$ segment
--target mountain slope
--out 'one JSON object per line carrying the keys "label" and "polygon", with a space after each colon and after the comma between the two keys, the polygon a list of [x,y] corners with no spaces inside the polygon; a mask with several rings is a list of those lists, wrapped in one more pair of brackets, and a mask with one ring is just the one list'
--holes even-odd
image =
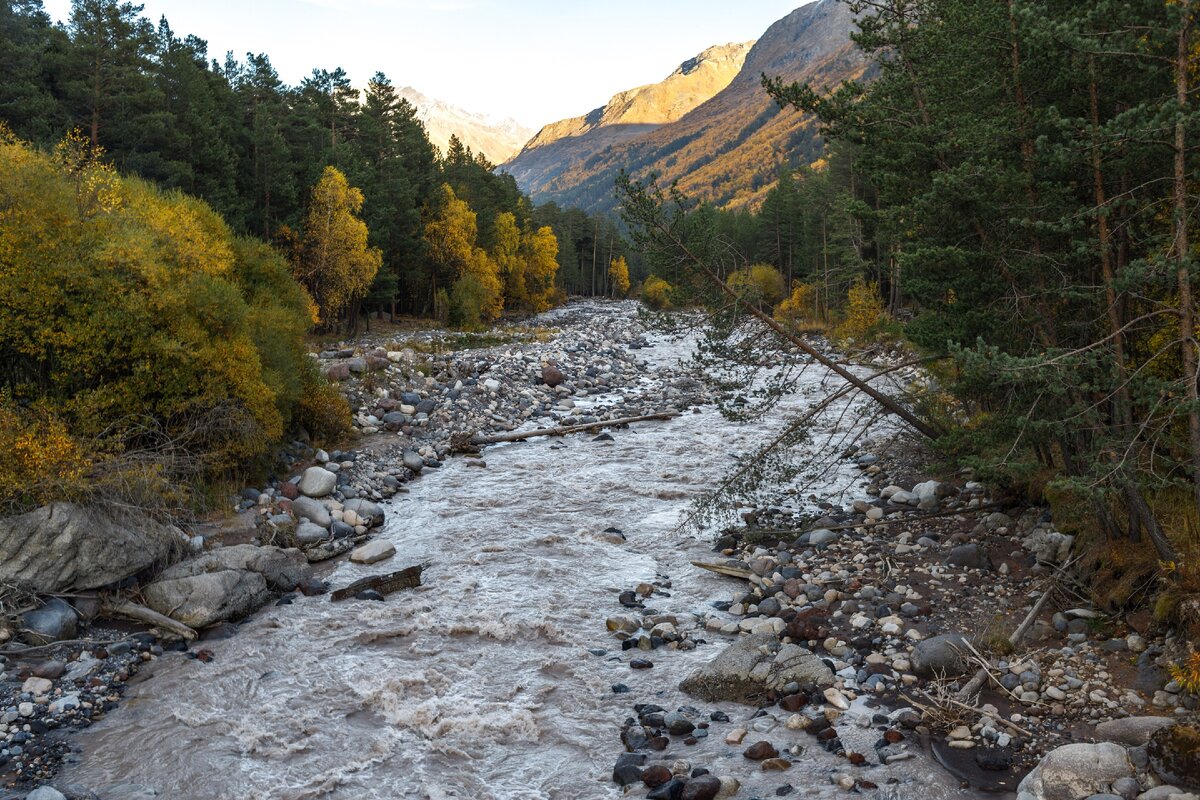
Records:
{"label": "mountain slope", "polygon": [[[522,156],[569,137],[586,137],[593,133],[591,141],[601,140],[606,130],[621,126],[655,126],[676,121],[726,87],[739,73],[754,42],[746,42],[712,47],[682,64],[662,82],[632,89],[613,96],[608,103],[584,116],[565,120],[547,125],[524,146]],[[573,146],[583,146],[578,141]]]}
{"label": "mountain slope", "polygon": [[418,117],[425,125],[431,142],[444,153],[451,135],[455,135],[474,152],[484,154],[492,163],[502,163],[517,153],[532,134],[531,130],[510,119],[498,121],[484,115],[472,113],[424,95],[412,87],[403,87],[398,93],[418,109]]}
{"label": "mountain slope", "polygon": [[849,38],[854,25],[850,11],[838,0],[822,0],[801,7],[770,27],[747,54],[743,66],[727,87],[676,121],[654,126],[620,122],[606,126],[598,124],[579,135],[556,139],[541,148],[530,145],[504,167],[537,202],[552,201],[593,211],[614,209],[613,182],[622,168],[638,178],[657,172],[664,184],[677,180],[684,193],[727,207],[755,206],[774,183],[781,165],[812,162],[821,150],[810,117],[791,111],[781,111],[760,86],[761,74],[828,85],[862,75],[866,63]]}

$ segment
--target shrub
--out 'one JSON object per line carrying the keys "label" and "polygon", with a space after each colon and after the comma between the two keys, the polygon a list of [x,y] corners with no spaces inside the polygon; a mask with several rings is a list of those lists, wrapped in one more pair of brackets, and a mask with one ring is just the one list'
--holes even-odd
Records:
{"label": "shrub", "polygon": [[71,138],[48,156],[8,137],[0,136],[0,362],[11,405],[52,415],[79,441],[104,450],[106,438],[121,452],[140,451],[139,436],[186,439],[195,462],[219,471],[266,456],[281,438],[304,394],[302,371],[309,365],[302,338],[312,322],[311,300],[289,275],[284,261],[266,245],[235,238],[221,218],[204,203],[177,192],[164,192],[143,181],[119,177]]}
{"label": "shrub", "polygon": [[91,462],[84,447],[71,435],[65,423],[45,407],[33,410],[19,408],[7,397],[0,400],[0,450],[6,454],[0,461],[0,507],[13,508],[41,505],[52,500],[69,499],[77,493],[79,485]]}
{"label": "shrub", "polygon": [[304,428],[317,444],[336,442],[348,435],[351,429],[351,410],[346,399],[339,389],[324,378],[311,362],[302,374],[302,394],[296,410],[296,423]]}
{"label": "shrub", "polygon": [[863,340],[869,338],[888,318],[880,296],[878,283],[857,279],[849,289],[843,321],[836,327],[835,337],[844,340]]}
{"label": "shrub", "polygon": [[440,323],[444,325],[449,323],[450,315],[450,299],[449,295],[445,289],[441,288],[435,293],[433,316]]}
{"label": "shrub", "polygon": [[790,296],[781,301],[774,309],[774,317],[778,322],[791,325],[796,328],[817,323],[819,319],[819,314],[816,306],[817,292],[815,285],[794,282]]}
{"label": "shrub", "polygon": [[773,306],[784,298],[786,291],[784,277],[778,270],[768,265],[758,264],[733,272],[727,279],[727,285],[738,293],[743,302],[759,307]]}
{"label": "shrub", "polygon": [[492,291],[473,273],[466,273],[453,284],[449,300],[449,321],[451,325],[466,330],[477,330],[482,329]]}
{"label": "shrub", "polygon": [[668,282],[656,276],[651,275],[643,283],[641,291],[641,299],[646,305],[655,310],[666,310],[672,307],[671,296],[673,288]]}

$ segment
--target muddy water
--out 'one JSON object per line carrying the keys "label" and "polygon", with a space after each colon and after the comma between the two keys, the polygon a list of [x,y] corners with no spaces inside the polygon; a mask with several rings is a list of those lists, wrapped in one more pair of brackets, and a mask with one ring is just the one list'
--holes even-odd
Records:
{"label": "muddy water", "polygon": [[[720,634],[692,653],[655,651],[653,669],[634,672],[603,624],[606,616],[619,612],[618,591],[669,575],[672,595],[652,601],[661,612],[710,614],[712,599],[727,599],[738,584],[695,569],[689,561],[709,555],[703,537],[686,537],[673,529],[692,498],[723,476],[734,453],[747,452],[771,434],[771,421],[737,426],[706,408],[703,413],[615,432],[613,443],[596,443],[588,436],[497,446],[486,451],[487,469],[471,468],[460,458],[411,485],[412,492],[390,503],[385,535],[397,545],[397,559],[369,569],[344,563],[330,579],[335,586],[387,568],[429,561],[425,587],[377,603],[300,597],[292,606],[269,608],[245,624],[237,638],[208,644],[216,658],[208,664],[174,655],[163,658],[152,679],[133,687],[122,707],[82,736],[83,759],[66,778],[97,788],[115,782],[144,784],[175,800],[195,798],[501,798],[615,798],[621,795],[609,776],[621,748],[618,733],[634,702],[654,702],[670,709],[691,703],[708,713],[718,706],[697,704],[673,689],[682,676],[720,651]],[[791,771],[766,775],[722,742],[727,729],[748,723],[752,709],[722,704],[731,719],[695,748],[673,743],[669,754],[742,781],[740,797],[771,796],[785,783],[797,787],[793,797],[840,797],[829,778],[847,763],[821,751],[810,736],[778,728],[761,738],[807,748]],[[879,797],[966,797],[928,761],[922,759],[855,772],[883,786]],[[646,381],[656,366],[687,358],[689,343],[652,338]],[[814,492],[832,498],[855,487],[855,474],[843,469]],[[612,525],[627,533],[624,544],[603,531]],[[613,695],[610,686],[623,681],[630,693]],[[791,405],[810,402],[802,392]],[[813,448],[831,446],[820,436]]]}

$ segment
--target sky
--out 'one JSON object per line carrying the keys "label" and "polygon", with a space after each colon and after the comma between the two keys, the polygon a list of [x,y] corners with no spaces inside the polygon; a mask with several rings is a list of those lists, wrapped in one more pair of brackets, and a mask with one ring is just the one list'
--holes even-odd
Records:
{"label": "sky", "polygon": [[[210,56],[222,60],[228,50],[243,61],[247,52],[267,53],[283,80],[294,85],[316,68],[345,68],[356,86],[363,87],[375,71],[383,71],[398,86],[410,85],[425,94],[473,112],[512,118],[531,128],[591,111],[620,91],[661,80],[684,61],[712,45],[757,39],[768,27],[807,0],[140,0],[152,21],[165,15],[177,35],[195,34],[209,43]],[[44,0],[47,13],[60,22],[69,14],[70,0]]]}

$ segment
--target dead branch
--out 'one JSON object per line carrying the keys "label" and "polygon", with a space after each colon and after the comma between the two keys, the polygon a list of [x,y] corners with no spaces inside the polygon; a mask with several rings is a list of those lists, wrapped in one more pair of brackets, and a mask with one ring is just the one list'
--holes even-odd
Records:
{"label": "dead branch", "polygon": [[166,630],[187,641],[192,641],[198,638],[198,633],[190,627],[146,607],[127,601],[117,601],[104,604],[102,614],[122,616],[149,624]]}
{"label": "dead branch", "polygon": [[[654,414],[603,421],[595,423],[539,429],[531,431],[491,435],[476,434],[469,439],[469,445],[480,446],[508,442],[521,441],[533,438],[554,436],[559,437],[584,432],[648,421],[665,421],[678,417],[680,412],[663,412]],[[458,452],[464,448],[455,446]]]}

